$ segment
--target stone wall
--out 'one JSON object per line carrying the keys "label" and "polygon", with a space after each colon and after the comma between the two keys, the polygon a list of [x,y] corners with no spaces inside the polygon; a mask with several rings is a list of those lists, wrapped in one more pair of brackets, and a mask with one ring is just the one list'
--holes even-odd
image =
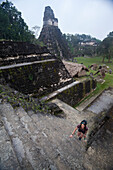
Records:
{"label": "stone wall", "polygon": [[49,53],[48,49],[44,46],[45,47],[42,47],[38,45],[31,44],[26,42],[20,42],[4,41],[0,41],[0,57],[1,59],[14,56],[15,57],[21,55],[25,55],[36,54],[40,54]]}
{"label": "stone wall", "polygon": [[15,42],[7,41],[3,41],[1,42],[0,43],[0,66],[10,65],[13,64],[29,62],[44,60],[49,59],[55,58],[55,56],[52,56],[48,50],[45,46],[43,47],[37,45],[31,44],[24,42]]}
{"label": "stone wall", "polygon": [[61,93],[59,93],[57,97],[64,102],[72,106],[74,106],[79,102],[89,93],[94,89],[96,88],[96,81],[93,79],[88,79],[90,80],[86,80],[82,82],[81,82],[74,86],[70,88],[65,90]]}
{"label": "stone wall", "polygon": [[57,60],[53,59],[54,60],[44,60],[37,63],[32,63],[29,65],[24,65],[24,64],[20,66],[15,65],[15,67],[2,67],[0,71],[0,80],[1,78],[1,81],[4,76],[5,80],[10,86],[19,91],[26,94],[33,93],[37,93],[38,96],[45,95],[61,87],[65,86],[65,84],[69,84],[68,83],[73,81],[71,77],[65,68],[61,60]]}
{"label": "stone wall", "polygon": [[[92,169],[100,169],[112,170],[113,164],[113,128],[113,106],[111,106],[111,108],[96,115],[93,120],[91,128],[89,129],[89,133],[86,147],[87,153],[86,157],[85,158],[85,162],[87,162],[86,166],[89,162],[88,160],[90,156],[90,165],[92,165],[93,168],[89,167]],[[89,169],[87,166],[84,168]]]}

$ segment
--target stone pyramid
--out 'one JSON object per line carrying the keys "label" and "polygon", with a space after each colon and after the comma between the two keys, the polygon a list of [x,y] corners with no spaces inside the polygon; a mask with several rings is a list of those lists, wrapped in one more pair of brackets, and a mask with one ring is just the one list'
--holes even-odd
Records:
{"label": "stone pyramid", "polygon": [[53,10],[52,11],[51,7],[47,6],[46,8],[45,6],[45,10],[43,20],[43,27],[39,37],[39,40],[43,42],[47,47],[51,53],[58,57],[63,58],[67,58],[68,60],[71,56],[71,54],[67,43],[62,33],[58,27],[58,20],[59,19],[55,18]]}

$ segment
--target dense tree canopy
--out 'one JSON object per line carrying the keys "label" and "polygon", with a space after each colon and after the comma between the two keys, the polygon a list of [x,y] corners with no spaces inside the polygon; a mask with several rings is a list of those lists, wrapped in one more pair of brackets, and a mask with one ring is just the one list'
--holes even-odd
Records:
{"label": "dense tree canopy", "polygon": [[[113,36],[111,36],[111,32],[108,37],[103,40],[98,48],[98,53],[103,56],[103,61],[104,63],[104,59],[107,58],[109,63],[110,61],[110,59],[113,58]],[[113,35],[113,32],[112,33]]]}
{"label": "dense tree canopy", "polygon": [[10,40],[21,41],[29,41],[29,42],[33,40],[34,39],[34,35],[33,34],[28,28],[28,27],[24,21],[21,16],[21,12],[18,11],[12,3],[7,0],[5,1],[7,2],[2,2],[2,4],[0,4],[0,39]]}
{"label": "dense tree canopy", "polygon": [[113,37],[113,31],[109,33],[107,37]]}
{"label": "dense tree canopy", "polygon": [[[95,38],[93,38],[89,35],[81,34],[83,35],[75,34],[76,35],[69,34],[65,35],[67,34],[64,34],[64,38],[68,41],[69,46],[74,57],[75,56],[82,56],[86,55],[91,56],[95,55],[97,51],[95,50],[97,50],[97,46],[99,45],[101,41]],[[91,45],[87,43],[91,43],[92,41],[94,44],[95,45]]]}

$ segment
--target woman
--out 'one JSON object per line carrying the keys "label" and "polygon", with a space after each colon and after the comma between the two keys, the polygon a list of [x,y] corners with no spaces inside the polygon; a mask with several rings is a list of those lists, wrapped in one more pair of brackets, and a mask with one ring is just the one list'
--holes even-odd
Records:
{"label": "woman", "polygon": [[70,136],[71,139],[78,128],[78,135],[80,141],[84,135],[84,141],[86,138],[86,134],[88,130],[87,126],[85,125],[87,125],[87,121],[85,120],[83,120],[74,130],[72,134]]}

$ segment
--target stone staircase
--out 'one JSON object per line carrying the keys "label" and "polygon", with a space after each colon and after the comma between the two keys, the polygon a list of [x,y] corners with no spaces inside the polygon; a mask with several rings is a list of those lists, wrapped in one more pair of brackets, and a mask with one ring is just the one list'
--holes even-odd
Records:
{"label": "stone staircase", "polygon": [[[77,134],[74,135],[73,138],[68,138],[74,129],[76,125],[77,125],[85,118],[88,122],[89,131],[93,123],[93,119],[96,115],[95,112],[92,112],[87,109],[86,110],[78,111],[62,101],[58,99],[54,99],[50,102],[57,104],[66,114],[66,118],[61,118],[46,114],[38,112],[35,114],[31,111],[26,112],[22,107],[18,107],[15,111],[9,103],[0,103],[0,170],[18,170],[22,169],[33,170],[60,170],[64,169],[69,170],[74,170],[78,169],[83,170],[95,170],[95,168],[98,170],[105,167],[111,167],[112,162],[109,158],[108,149],[110,154],[112,151],[112,140],[111,136],[112,132],[108,129],[107,132],[105,127],[106,134],[105,138],[97,138],[97,141],[94,141],[91,147],[90,146],[86,153],[85,143],[83,140],[81,141],[78,140]],[[113,97],[113,91],[108,89],[107,91],[92,103],[92,105],[100,101],[100,108],[101,106],[101,99],[107,95]],[[99,133],[102,133],[100,128]],[[104,146],[100,144],[103,142]],[[108,145],[105,145],[107,141]],[[105,134],[104,129],[103,132]],[[112,119],[111,122],[112,125]]]}
{"label": "stone staircase", "polygon": [[[54,116],[48,115],[44,115],[39,113],[35,114],[31,112],[26,113],[23,108],[20,107],[15,111],[9,103],[0,104],[1,125],[0,128],[0,132],[3,134],[0,140],[1,145],[0,150],[1,150],[0,155],[1,160],[0,165],[0,169],[28,169],[26,170],[32,169],[36,169],[40,170],[45,169],[49,169],[53,170],[58,169],[83,169],[84,156],[85,152],[85,144],[83,141],[79,141],[76,135],[72,138],[69,138],[69,136],[72,132],[76,125],[80,123],[80,117],[83,119],[83,115],[80,116],[79,112],[69,106],[70,105],[64,104],[59,100],[53,100],[53,102],[59,104],[60,102],[60,107],[64,108],[64,110],[69,109],[66,113],[66,119],[58,118]],[[70,114],[69,112],[70,108]]]}
{"label": "stone staircase", "polygon": [[0,169],[16,169],[20,170],[21,169],[18,161],[17,160],[15,153],[13,149],[12,144],[10,140],[10,138],[8,134],[9,133],[7,133],[2,121],[1,120],[0,118]]}

